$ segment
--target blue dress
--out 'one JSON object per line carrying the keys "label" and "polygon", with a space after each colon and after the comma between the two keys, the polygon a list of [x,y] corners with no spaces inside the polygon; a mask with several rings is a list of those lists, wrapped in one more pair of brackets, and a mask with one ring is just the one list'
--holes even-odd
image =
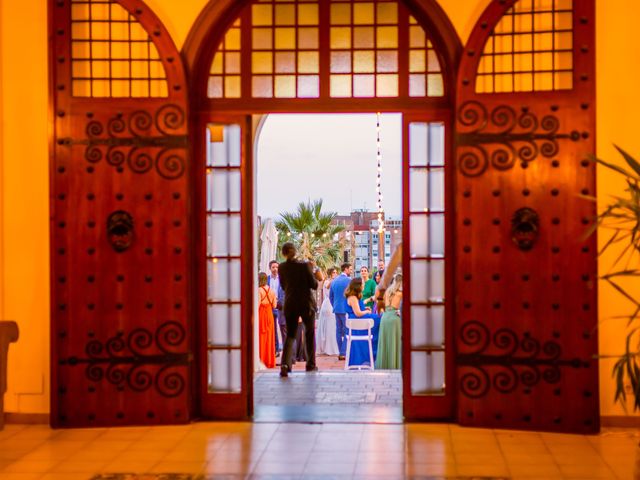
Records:
{"label": "blue dress", "polygon": [[[356,341],[351,343],[351,348],[349,366],[369,365],[369,354],[367,342],[361,341]],[[374,325],[372,328],[372,333],[373,337],[372,344],[374,362],[377,354],[378,340],[378,332],[379,332],[381,316],[373,313],[364,315],[360,317],[356,316],[351,306],[347,304],[347,314],[350,319],[360,318],[358,319],[370,318],[374,320]],[[353,335],[366,335],[366,330],[353,330]],[[360,298],[359,303],[360,310],[365,310],[364,301]]]}

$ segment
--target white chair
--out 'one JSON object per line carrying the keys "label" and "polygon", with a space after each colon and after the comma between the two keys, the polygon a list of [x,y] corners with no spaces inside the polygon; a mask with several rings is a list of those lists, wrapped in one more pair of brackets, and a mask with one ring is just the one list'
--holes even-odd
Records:
{"label": "white chair", "polygon": [[[374,361],[372,343],[373,336],[371,330],[374,325],[374,320],[370,318],[355,318],[351,319],[347,317],[346,321],[347,333],[347,343],[345,365],[344,370],[354,369],[361,370],[363,369],[374,370]],[[351,343],[354,341],[365,341],[368,343],[369,359],[369,365],[364,364],[349,366],[351,347]],[[367,330],[366,334],[353,335],[353,330]]]}

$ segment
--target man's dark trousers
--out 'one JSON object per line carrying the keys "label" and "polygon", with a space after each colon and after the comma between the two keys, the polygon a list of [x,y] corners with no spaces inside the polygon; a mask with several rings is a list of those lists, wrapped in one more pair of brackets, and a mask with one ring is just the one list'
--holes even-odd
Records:
{"label": "man's dark trousers", "polygon": [[287,337],[283,349],[282,366],[286,365],[291,372],[292,364],[293,347],[296,340],[296,335],[298,328],[298,319],[301,318],[304,328],[305,339],[307,358],[306,369],[309,370],[315,368],[315,314],[311,309],[303,311],[284,311],[285,315],[287,330]]}

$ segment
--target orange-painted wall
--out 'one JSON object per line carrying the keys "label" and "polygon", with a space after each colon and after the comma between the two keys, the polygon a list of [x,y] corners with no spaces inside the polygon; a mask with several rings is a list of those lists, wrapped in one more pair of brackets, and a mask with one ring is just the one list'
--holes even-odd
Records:
{"label": "orange-painted wall", "polygon": [[[47,13],[44,0],[0,1],[0,319],[17,320],[21,330],[21,340],[10,347],[8,391],[4,402],[7,412],[44,413],[49,411],[49,275],[48,188],[49,167],[48,150]],[[598,156],[619,162],[612,146],[613,141],[632,153],[640,157],[640,136],[636,133],[640,94],[636,84],[640,74],[640,45],[632,39],[640,17],[640,3],[632,0],[598,1],[597,24],[597,80],[598,84],[597,127]],[[182,47],[191,26],[207,0],[148,0],[147,4],[162,19],[178,47]],[[606,317],[627,312],[628,308],[610,288],[600,286],[600,353],[619,353],[623,347],[624,326]],[[489,0],[440,0],[464,42]],[[601,411],[603,415],[624,414],[620,406],[613,405],[613,384],[610,377],[610,362],[602,360],[601,373]],[[598,178],[599,203],[604,204],[609,196],[625,187],[607,171],[600,171]],[[600,271],[606,272],[611,262],[611,255],[601,258]]]}

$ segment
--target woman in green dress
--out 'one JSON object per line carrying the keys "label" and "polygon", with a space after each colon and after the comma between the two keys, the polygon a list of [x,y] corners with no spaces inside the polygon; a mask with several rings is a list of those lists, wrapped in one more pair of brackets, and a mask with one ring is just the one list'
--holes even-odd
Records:
{"label": "woman in green dress", "polygon": [[400,313],[400,307],[402,300],[402,274],[396,274],[394,278],[391,286],[385,293],[385,310],[380,323],[377,355],[375,363],[375,369],[401,369],[401,333],[402,329]]}
{"label": "woman in green dress", "polygon": [[375,281],[369,276],[369,272],[368,267],[364,266],[360,268],[360,272],[363,284],[362,298],[366,308],[373,308],[374,303],[375,299],[375,292],[377,285]]}

